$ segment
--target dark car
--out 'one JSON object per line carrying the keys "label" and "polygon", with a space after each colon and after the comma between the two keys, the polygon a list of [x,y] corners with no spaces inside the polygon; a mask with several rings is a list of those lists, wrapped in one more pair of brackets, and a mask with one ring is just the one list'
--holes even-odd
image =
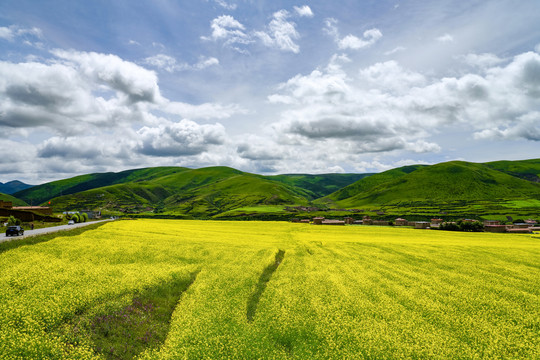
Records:
{"label": "dark car", "polygon": [[6,231],[6,236],[20,236],[24,234],[24,229],[20,226],[9,226]]}

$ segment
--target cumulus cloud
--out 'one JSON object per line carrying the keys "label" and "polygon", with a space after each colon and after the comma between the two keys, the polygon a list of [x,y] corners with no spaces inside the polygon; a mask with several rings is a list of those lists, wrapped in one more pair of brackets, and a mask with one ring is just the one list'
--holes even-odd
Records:
{"label": "cumulus cloud", "polygon": [[222,15],[212,20],[211,25],[212,33],[209,37],[203,36],[200,38],[207,41],[218,41],[223,42],[224,45],[240,51],[242,50],[236,47],[238,45],[244,45],[253,42],[250,35],[247,34],[245,26],[238,21],[233,17],[229,15]]}
{"label": "cumulus cloud", "polygon": [[314,15],[311,9],[308,5],[303,5],[305,6],[297,7],[299,6],[294,6],[294,9],[299,16],[311,17],[315,16]]}
{"label": "cumulus cloud", "polygon": [[300,17],[313,17],[313,14],[309,6],[305,5],[301,7],[295,6],[293,14],[284,9],[274,12],[270,21],[263,30],[253,31],[248,31],[245,26],[233,17],[229,15],[222,15],[212,20],[211,24],[212,32],[211,36],[202,36],[201,39],[208,41],[222,42],[226,46],[231,48],[241,53],[249,53],[245,48],[246,45],[254,43],[258,41],[265,46],[288,52],[292,52],[296,54],[300,52],[300,48],[296,41],[301,37],[296,28],[296,23],[290,20],[293,16]]}
{"label": "cumulus cloud", "polygon": [[506,67],[489,67],[482,70],[485,75],[469,74],[455,78],[427,79],[424,75],[403,68],[395,61],[380,63],[359,70],[358,74],[349,74],[333,60],[327,68],[314,71],[308,75],[297,75],[281,85],[269,100],[287,105],[288,109],[282,112],[280,121],[272,127],[285,143],[306,145],[323,144],[327,148],[352,154],[389,152],[401,150],[417,153],[437,152],[442,149],[428,138],[446,127],[467,126],[474,137],[485,139],[524,139],[538,142],[540,133],[538,109],[540,105],[540,55],[532,52],[516,56]]}
{"label": "cumulus cloud", "polygon": [[133,63],[126,61],[115,55],[90,52],[85,52],[58,50],[53,50],[52,53],[59,58],[67,61],[81,73],[92,80],[107,86],[115,90],[120,94],[124,96],[127,101],[131,103],[142,102],[158,102],[162,99],[157,82],[157,77],[155,73]]}
{"label": "cumulus cloud", "polygon": [[256,161],[269,161],[282,160],[289,157],[290,154],[287,148],[279,145],[269,139],[268,138],[256,135],[248,135],[243,137],[236,147],[236,152],[241,158]]}
{"label": "cumulus cloud", "polygon": [[363,33],[363,37],[359,37],[352,34],[349,34],[342,38],[341,37],[337,26],[338,22],[335,18],[326,18],[325,21],[325,26],[323,29],[323,31],[334,38],[334,40],[340,49],[344,50],[349,49],[353,50],[357,50],[368,47],[374,44],[381,39],[383,35],[379,29],[375,28],[367,30]]}
{"label": "cumulus cloud", "polygon": [[294,42],[296,41],[300,36],[296,29],[296,24],[288,20],[290,17],[290,13],[285,10],[281,10],[274,13],[273,18],[268,25],[266,31],[261,31],[255,32],[255,36],[261,39],[264,45],[277,48],[284,51],[289,51],[295,53],[299,53],[300,50],[299,45]]}
{"label": "cumulus cloud", "polygon": [[[166,114],[194,119],[222,119],[244,111],[239,106],[208,103],[197,105],[171,101],[161,95],[156,74],[140,66],[111,55],[56,50],[57,59],[53,59],[47,64],[35,62],[16,63],[0,62],[0,126],[3,132],[25,131],[24,129],[40,127],[63,137],[101,132],[125,126],[141,126],[145,124],[154,124],[157,120],[151,112],[157,110]],[[195,67],[203,67],[215,62],[211,59],[202,59]]]}
{"label": "cumulus cloud", "polygon": [[183,156],[196,155],[206,151],[213,145],[220,145],[225,142],[226,136],[224,127],[220,123],[200,125],[190,120],[182,120],[179,122],[174,122],[163,121],[158,127],[143,127],[138,132],[139,143],[136,149],[141,154],[153,156]]}
{"label": "cumulus cloud", "polygon": [[363,38],[360,38],[351,34],[347,35],[343,39],[339,40],[338,45],[340,49],[351,49],[356,50],[371,46],[381,38],[382,38],[382,34],[379,29],[374,28],[368,30],[363,33]]}
{"label": "cumulus cloud", "polygon": [[194,64],[180,63],[173,57],[163,54],[157,54],[157,55],[144,59],[144,63],[156,68],[172,73],[177,71],[194,70],[202,70],[207,68],[213,66],[219,65],[219,59],[212,57],[200,57],[198,62]]}

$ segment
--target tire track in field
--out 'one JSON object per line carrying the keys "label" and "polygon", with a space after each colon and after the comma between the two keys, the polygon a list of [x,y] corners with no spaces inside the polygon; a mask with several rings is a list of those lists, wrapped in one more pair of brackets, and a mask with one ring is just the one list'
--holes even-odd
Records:
{"label": "tire track in field", "polygon": [[247,309],[247,319],[249,323],[253,322],[256,311],[261,297],[265,290],[267,285],[271,278],[273,274],[284,259],[285,254],[285,250],[279,250],[276,254],[274,263],[267,266],[261,274],[255,290],[248,300]]}

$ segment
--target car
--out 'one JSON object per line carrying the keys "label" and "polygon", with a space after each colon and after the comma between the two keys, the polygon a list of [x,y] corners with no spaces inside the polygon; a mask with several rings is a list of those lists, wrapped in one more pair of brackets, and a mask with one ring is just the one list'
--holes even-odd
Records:
{"label": "car", "polygon": [[74,220],[69,220],[68,223],[68,225],[74,225],[75,224]]}
{"label": "car", "polygon": [[20,226],[9,226],[6,230],[6,237],[9,236],[22,236],[24,233],[24,229]]}

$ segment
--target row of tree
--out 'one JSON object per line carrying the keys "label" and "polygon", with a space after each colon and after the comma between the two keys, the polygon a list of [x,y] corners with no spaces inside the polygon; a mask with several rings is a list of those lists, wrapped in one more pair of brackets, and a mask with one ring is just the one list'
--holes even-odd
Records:
{"label": "row of tree", "polygon": [[88,221],[88,214],[84,213],[76,213],[70,215],[70,220],[72,220],[76,223],[80,223]]}

